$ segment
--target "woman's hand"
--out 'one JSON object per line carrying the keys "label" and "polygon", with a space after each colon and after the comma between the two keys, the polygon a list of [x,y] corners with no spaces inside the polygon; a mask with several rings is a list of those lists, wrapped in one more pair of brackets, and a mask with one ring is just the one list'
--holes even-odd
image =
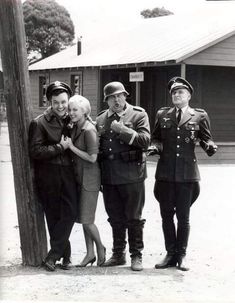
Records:
{"label": "woman's hand", "polygon": [[67,139],[66,139],[68,144],[68,148],[71,149],[73,148],[73,143],[71,139],[72,138],[67,137]]}

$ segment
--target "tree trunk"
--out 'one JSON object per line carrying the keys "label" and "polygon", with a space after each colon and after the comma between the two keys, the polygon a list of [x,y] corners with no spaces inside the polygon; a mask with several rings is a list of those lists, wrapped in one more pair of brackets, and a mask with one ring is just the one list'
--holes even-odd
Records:
{"label": "tree trunk", "polygon": [[23,20],[22,5],[20,0],[1,0],[0,11],[0,40],[4,85],[4,91],[6,102],[10,144],[13,169],[15,190],[18,217],[23,265],[29,265],[36,266],[40,265],[47,252],[47,244],[43,212],[36,198],[33,179],[33,169],[30,163],[28,148],[28,129],[32,114],[30,99],[30,88],[27,62],[26,43]]}

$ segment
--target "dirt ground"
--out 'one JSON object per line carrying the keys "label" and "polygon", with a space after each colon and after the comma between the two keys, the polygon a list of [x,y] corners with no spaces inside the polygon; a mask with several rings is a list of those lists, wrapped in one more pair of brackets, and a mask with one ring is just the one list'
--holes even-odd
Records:
{"label": "dirt ground", "polygon": [[[58,268],[56,272],[50,273],[41,268],[27,267],[21,266],[21,255],[19,235],[10,152],[7,129],[4,124],[0,137],[0,238],[1,242],[0,253],[0,300],[14,302],[22,301],[73,302],[168,302],[218,302],[222,303],[235,302],[235,234],[235,202],[234,198],[235,180],[235,165],[228,165],[200,166],[202,180],[200,197],[192,208],[191,217],[191,232],[188,250],[188,261],[191,267],[190,272],[183,272],[173,269],[156,270],[153,265],[165,255],[158,204],[155,200],[152,193],[154,181],[155,162],[148,162],[148,178],[146,182],[146,203],[143,216],[146,220],[144,234],[145,248],[143,254],[143,262],[144,270],[140,272],[131,272],[129,258],[126,266],[110,268],[99,268],[95,266],[79,269],[75,267],[83,257],[85,253],[84,239],[80,225],[76,224],[71,235],[73,268],[69,271],[63,271]],[[112,245],[111,231],[103,205],[102,197],[100,194],[96,218],[96,222],[107,250],[107,258],[110,254]]]}

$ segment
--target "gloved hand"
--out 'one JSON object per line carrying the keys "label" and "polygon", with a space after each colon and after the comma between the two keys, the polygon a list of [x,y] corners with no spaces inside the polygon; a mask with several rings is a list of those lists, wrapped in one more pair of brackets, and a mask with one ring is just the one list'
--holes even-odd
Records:
{"label": "gloved hand", "polygon": [[151,147],[150,145],[147,151],[147,156],[155,155],[157,155],[155,154],[160,155],[161,152],[158,146],[152,145]]}
{"label": "gloved hand", "polygon": [[217,151],[218,148],[217,145],[216,145],[213,143],[209,143],[208,145],[208,149],[206,151],[208,156],[210,156],[214,155]]}

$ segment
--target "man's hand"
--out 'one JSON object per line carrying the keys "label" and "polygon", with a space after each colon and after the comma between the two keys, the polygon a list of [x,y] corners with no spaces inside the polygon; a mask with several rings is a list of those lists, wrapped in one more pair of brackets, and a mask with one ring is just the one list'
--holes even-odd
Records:
{"label": "man's hand", "polygon": [[119,122],[116,120],[114,120],[111,124],[111,129],[117,133],[120,134],[122,129],[124,125],[122,121],[121,123],[119,120]]}
{"label": "man's hand", "polygon": [[208,156],[212,156],[213,155],[217,152],[218,146],[213,143],[213,145],[211,142],[209,145],[208,143],[208,147],[207,151],[206,151]]}

